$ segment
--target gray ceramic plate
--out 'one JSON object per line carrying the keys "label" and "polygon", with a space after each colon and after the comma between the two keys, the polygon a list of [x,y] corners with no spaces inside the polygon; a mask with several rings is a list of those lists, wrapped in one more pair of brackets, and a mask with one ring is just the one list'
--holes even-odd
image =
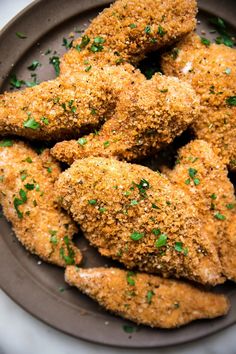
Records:
{"label": "gray ceramic plate", "polygon": [[[123,347],[145,348],[167,346],[190,341],[211,334],[236,322],[236,287],[229,283],[215,290],[228,294],[231,300],[232,306],[230,313],[226,317],[210,321],[199,321],[175,330],[159,330],[140,326],[132,333],[125,332],[123,326],[133,324],[105,312],[98,305],[75,289],[67,287],[63,279],[63,270],[56,267],[39,262],[39,258],[29,255],[17,241],[7,221],[2,217],[0,221],[0,283],[3,290],[15,301],[21,306],[35,316],[54,327],[76,337],[99,343]],[[38,0],[28,7],[7,25],[0,35],[0,91],[9,90],[9,76],[15,74],[21,79],[32,81],[28,67],[36,58],[42,65],[37,71],[37,78],[41,81],[54,77],[54,69],[49,63],[49,58],[53,55],[54,49],[60,55],[66,50],[62,45],[62,38],[66,36],[76,28],[83,29],[88,25],[90,19],[97,15],[105,5],[109,4],[109,0]],[[206,37],[210,37],[207,19],[213,15],[217,15],[228,21],[232,27],[236,27],[235,8],[235,1],[203,0],[198,2],[200,10],[199,15],[201,22],[197,31],[206,30]],[[84,267],[108,264],[108,260],[99,256],[95,250],[90,248],[80,234],[76,242],[85,253]],[[16,36],[16,32],[26,33],[28,38],[20,39]],[[49,49],[53,50],[49,55],[42,55]]]}

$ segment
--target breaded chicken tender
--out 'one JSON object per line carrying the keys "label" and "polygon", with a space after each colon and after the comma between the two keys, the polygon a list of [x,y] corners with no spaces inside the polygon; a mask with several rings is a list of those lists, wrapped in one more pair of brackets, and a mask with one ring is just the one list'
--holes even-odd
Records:
{"label": "breaded chicken tender", "polygon": [[130,269],[135,268],[152,273],[159,273],[166,277],[174,276],[188,278],[206,284],[216,285],[224,280],[221,275],[221,265],[214,245],[201,227],[197,211],[192,204],[191,199],[181,190],[172,185],[166,177],[145,167],[118,161],[114,159],[96,158],[86,158],[77,161],[67,170],[61,174],[56,184],[59,202],[72,216],[75,221],[79,223],[81,229],[91,245],[96,247],[101,254],[119,261]]}
{"label": "breaded chicken tender", "polygon": [[26,249],[35,254],[45,261],[61,266],[65,266],[68,264],[80,264],[82,257],[81,252],[72,242],[73,235],[77,232],[77,228],[72,220],[56,203],[56,196],[54,186],[55,181],[59,176],[61,171],[58,165],[49,154],[49,150],[45,150],[40,156],[34,150],[24,143],[10,140],[2,140],[0,143],[0,203],[2,206],[4,215],[12,223],[12,227],[18,239]]}
{"label": "breaded chicken tender", "polygon": [[[98,128],[102,123],[110,117],[114,109],[121,86],[123,90],[131,90],[127,83],[144,77],[127,64],[123,64],[123,60],[129,60],[132,56],[134,62],[139,61],[147,52],[171,43],[195,28],[196,0],[186,0],[170,1],[164,3],[154,0],[148,0],[145,4],[140,0],[136,1],[128,0],[118,0],[112,7],[106,10],[94,20],[87,30],[85,35],[75,43],[73,48],[63,57],[61,68],[61,76],[56,80],[43,83],[35,87],[19,92],[0,94],[0,135],[13,134],[31,139],[59,141],[65,139],[72,139]],[[105,64],[112,64],[119,65],[121,69],[115,67],[103,69]],[[110,75],[105,72],[110,70]],[[135,20],[136,25],[131,20]]]}
{"label": "breaded chicken tender", "polygon": [[173,75],[189,82],[199,95],[201,100],[201,113],[198,119],[193,122],[193,128],[197,138],[205,140],[213,145],[216,153],[222,158],[223,163],[227,164],[232,170],[236,165],[236,67],[236,50],[223,45],[210,44],[212,45],[204,45],[196,34],[191,34],[179,43],[176,48],[169,53],[164,55],[162,59],[162,66],[163,70],[166,75]]}
{"label": "breaded chicken tender", "polygon": [[222,266],[224,275],[229,279],[236,281],[236,222],[236,202],[234,194],[234,188],[227,176],[227,171],[226,166],[222,163],[220,159],[213,151],[211,147],[207,142],[200,140],[195,140],[180,149],[177,163],[174,169],[168,173],[168,177],[178,188],[180,187],[190,196],[191,201],[199,212],[199,216],[207,234],[211,238],[217,249]]}
{"label": "breaded chicken tender", "polygon": [[154,51],[177,41],[195,28],[196,22],[197,5],[195,0],[170,0],[166,1],[156,0],[118,0],[95,18],[85,32],[83,37],[73,42],[74,47],[63,56],[61,64],[61,70],[62,74],[69,70],[77,71],[79,66],[85,61],[92,65],[95,63],[102,66],[104,63],[117,64],[127,61],[133,64],[136,64],[145,57],[148,52]]}
{"label": "breaded chicken tender", "polygon": [[177,78],[166,77],[160,74],[155,74],[151,80],[137,81],[130,90],[124,90],[120,95],[115,112],[112,118],[105,122],[98,134],[91,134],[78,140],[66,141],[56,144],[51,151],[54,157],[62,161],[70,164],[77,159],[91,156],[114,157],[121,159],[130,160],[149,155],[152,151],[156,151],[172,141],[177,136],[181,134],[198,115],[199,100],[190,85],[179,81]]}
{"label": "breaded chicken tender", "polygon": [[65,279],[70,285],[75,286],[81,291],[96,301],[107,310],[122,317],[133,321],[137,323],[160,328],[176,328],[197,319],[208,318],[213,318],[227,314],[229,307],[229,301],[225,296],[205,291],[186,283],[175,280],[164,279],[157,276],[139,273],[135,273],[115,268],[99,268],[83,269],[73,266],[67,266],[65,273]]}

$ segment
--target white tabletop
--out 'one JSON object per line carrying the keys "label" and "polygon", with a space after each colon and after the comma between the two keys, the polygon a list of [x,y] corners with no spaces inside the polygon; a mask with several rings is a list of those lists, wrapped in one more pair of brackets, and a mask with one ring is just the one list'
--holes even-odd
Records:
{"label": "white tabletop", "polygon": [[[90,354],[96,353],[111,354],[125,353],[132,354],[143,353],[174,354],[232,354],[236,354],[236,325],[207,338],[188,344],[166,349],[140,350],[134,350],[120,349],[91,344],[87,342],[73,338],[54,329],[37,320],[22,309],[0,290],[0,354],[79,354],[83,353]],[[33,0],[0,0],[0,29],[16,14]]]}

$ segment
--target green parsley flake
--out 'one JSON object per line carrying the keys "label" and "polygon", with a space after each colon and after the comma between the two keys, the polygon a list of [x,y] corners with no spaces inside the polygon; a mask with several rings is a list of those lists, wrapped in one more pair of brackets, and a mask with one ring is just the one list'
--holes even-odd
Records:
{"label": "green parsley flake", "polygon": [[133,23],[128,26],[132,29],[133,29],[137,27],[137,25]]}
{"label": "green parsley flake", "polygon": [[89,72],[91,70],[92,66],[90,65],[85,68],[85,72]]}
{"label": "green parsley flake", "polygon": [[208,47],[210,46],[211,42],[210,40],[204,37],[201,37],[201,43]]}
{"label": "green parsley flake", "polygon": [[91,205],[96,205],[97,204],[97,200],[93,199],[92,199],[87,202]]}
{"label": "green parsley flake", "polygon": [[46,125],[50,124],[49,123],[49,122],[48,118],[44,117],[41,117],[41,121]]}
{"label": "green parsley flake", "polygon": [[156,236],[158,236],[162,233],[161,232],[159,228],[157,229],[152,229],[152,233]]}
{"label": "green parsley flake", "polygon": [[143,238],[144,234],[145,233],[140,233],[136,231],[134,231],[130,236],[130,237],[133,241],[137,241]]}
{"label": "green parsley flake", "polygon": [[231,69],[230,68],[226,68],[224,72],[228,75],[232,74],[231,73]]}
{"label": "green parsley flake", "polygon": [[193,179],[197,173],[197,170],[193,168],[189,168],[188,172],[190,177]]}
{"label": "green parsley flake", "polygon": [[69,41],[67,38],[63,38],[63,41],[62,46],[65,46],[66,49],[68,49],[72,48],[73,40]]}
{"label": "green parsley flake", "polygon": [[181,242],[175,242],[175,244],[174,249],[179,252],[182,252],[183,250],[183,243]]}
{"label": "green parsley flake", "polygon": [[214,217],[219,220],[225,220],[226,218],[226,217],[218,212],[215,214],[214,213]]}
{"label": "green parsley flake", "polygon": [[63,239],[65,243],[66,247],[67,255],[65,253],[65,248],[61,247],[60,250],[60,257],[64,260],[67,265],[71,265],[75,264],[75,260],[74,258],[75,254],[73,249],[71,248],[70,243],[68,236],[65,236]]}
{"label": "green parsley flake", "polygon": [[194,178],[193,181],[196,186],[200,184],[200,180],[198,178]]}
{"label": "green parsley flake", "polygon": [[23,186],[28,190],[34,190],[35,186],[34,184],[30,184],[28,183]]}
{"label": "green parsley flake", "polygon": [[53,65],[56,75],[57,76],[59,76],[60,72],[60,58],[58,56],[54,56],[50,58],[49,59],[49,63]]}
{"label": "green parsley flake", "polygon": [[150,34],[151,32],[151,27],[150,26],[146,26],[144,31],[145,31],[146,34]]}
{"label": "green parsley flake", "polygon": [[165,246],[167,242],[167,235],[163,234],[161,234],[158,239],[155,243],[155,246],[158,248]]}
{"label": "green parsley flake", "polygon": [[95,37],[93,42],[90,48],[90,49],[93,53],[100,52],[102,51],[104,47],[102,45],[105,41],[105,39],[99,36],[97,37]]}
{"label": "green parsley flake", "polygon": [[18,38],[22,39],[26,39],[27,37],[28,36],[24,33],[22,32],[17,32],[15,33]]}
{"label": "green parsley flake", "polygon": [[16,78],[18,77],[14,74],[13,74],[10,79],[10,85],[13,87],[18,89],[21,88],[22,85],[25,85],[25,81],[24,80],[20,80]]}
{"label": "green parsley flake", "polygon": [[226,205],[227,209],[231,210],[232,209],[235,207],[235,204],[232,204],[230,203]]}
{"label": "green parsley flake", "polygon": [[166,33],[161,25],[159,25],[158,28],[158,33],[162,38]]}
{"label": "green parsley flake", "polygon": [[41,65],[39,61],[35,60],[26,68],[31,71],[35,71],[38,67],[39,66]]}
{"label": "green parsley flake", "polygon": [[104,148],[105,148],[109,147],[110,143],[111,142],[108,141],[104,142],[103,146],[104,144]]}
{"label": "green parsley flake", "polygon": [[82,49],[86,47],[90,41],[90,38],[86,35],[81,37],[83,38],[82,39],[80,44],[75,47],[75,49],[79,51],[80,53],[81,49]]}
{"label": "green parsley flake", "polygon": [[32,115],[29,112],[28,114],[28,119],[24,122],[23,126],[26,128],[31,128],[29,129],[35,130],[40,129],[41,125],[40,127],[40,123],[36,122],[34,118],[30,116]]}
{"label": "green parsley flake", "polygon": [[31,158],[32,157],[27,157],[25,160],[25,162],[32,163],[33,162]]}
{"label": "green parsley flake", "polygon": [[0,143],[0,147],[9,147],[13,146],[13,141],[12,140],[4,139],[5,140],[1,140]]}
{"label": "green parsley flake", "polygon": [[138,205],[138,201],[136,200],[131,200],[130,205],[135,206],[133,205]]}
{"label": "green parsley flake", "polygon": [[140,195],[145,198],[146,196],[147,198],[146,189],[147,191],[150,187],[149,182],[147,180],[143,179],[141,179],[139,184],[134,183],[134,184],[139,190]]}
{"label": "green parsley flake", "polygon": [[79,139],[78,139],[77,143],[81,145],[82,146],[86,144],[87,143],[87,139],[85,138],[81,138]]}
{"label": "green parsley flake", "polygon": [[132,271],[128,271],[126,276],[127,282],[128,284],[134,286],[135,284],[135,279],[134,281],[133,276],[135,276],[135,273]]}
{"label": "green parsley flake", "polygon": [[236,106],[236,96],[230,96],[232,97],[229,97],[226,99],[226,103],[230,106]]}
{"label": "green parsley flake", "polygon": [[171,56],[175,61],[179,55],[180,51],[180,49],[176,47],[172,49],[171,54]]}
{"label": "green parsley flake", "polygon": [[217,198],[216,194],[214,192],[210,197],[211,199],[216,200]]}
{"label": "green parsley flake", "polygon": [[123,328],[124,332],[132,334],[130,333],[133,333],[137,331],[137,328],[129,325],[124,325]]}
{"label": "green parsley flake", "polygon": [[149,290],[147,293],[146,297],[147,299],[147,303],[150,304],[152,303],[152,299],[155,294],[152,290]]}
{"label": "green parsley flake", "polygon": [[190,179],[189,177],[186,181],[185,179],[185,184],[188,185],[190,184]]}

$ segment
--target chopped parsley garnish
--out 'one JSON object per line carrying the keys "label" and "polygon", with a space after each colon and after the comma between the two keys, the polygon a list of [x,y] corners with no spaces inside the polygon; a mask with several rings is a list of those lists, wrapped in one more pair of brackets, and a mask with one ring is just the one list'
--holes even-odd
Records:
{"label": "chopped parsley garnish", "polygon": [[231,71],[231,69],[230,68],[226,68],[224,72],[228,75],[230,75]]}
{"label": "chopped parsley garnish", "polygon": [[57,237],[56,235],[51,235],[50,242],[55,245],[57,245],[58,242]]}
{"label": "chopped parsley garnish", "polygon": [[47,171],[48,173],[52,173],[52,168],[51,167],[47,167]]}
{"label": "chopped parsley garnish", "polygon": [[210,40],[204,37],[201,37],[201,43],[208,47],[210,46],[211,42]]}
{"label": "chopped parsley garnish", "polygon": [[85,68],[85,72],[89,72],[91,70],[92,66],[90,65]]}
{"label": "chopped parsley garnish", "polygon": [[86,35],[81,37],[83,38],[82,39],[80,44],[75,47],[75,49],[77,49],[80,53],[81,49],[82,49],[86,47],[90,41],[90,38]]}
{"label": "chopped parsley garnish", "polygon": [[62,46],[63,46],[67,49],[68,49],[72,48],[73,40],[69,41],[67,38],[63,38],[63,41]]}
{"label": "chopped parsley garnish", "polygon": [[17,32],[15,33],[18,38],[22,39],[26,39],[27,37],[28,36],[24,33],[22,32]]}
{"label": "chopped parsley garnish", "polygon": [[62,246],[60,249],[60,255],[63,260],[64,260],[67,265],[71,265],[75,264],[75,260],[74,259],[75,253],[73,249],[71,248],[70,243],[68,236],[65,236],[63,239],[65,243],[67,252],[67,256],[65,253],[65,250]]}
{"label": "chopped parsley garnish", "polygon": [[82,146],[86,144],[87,143],[87,139],[85,138],[79,138],[77,142],[78,144]]}
{"label": "chopped parsley garnish", "polygon": [[21,180],[24,181],[26,180],[24,179],[26,179],[28,175],[26,171],[22,171],[21,174]]}
{"label": "chopped parsley garnish", "polygon": [[158,33],[162,38],[166,33],[161,25],[159,25],[158,28]]}
{"label": "chopped parsley garnish", "polygon": [[49,63],[53,65],[56,75],[57,76],[59,76],[60,72],[60,58],[58,56],[54,56],[50,58],[49,59]]}
{"label": "chopped parsley garnish", "polygon": [[189,178],[185,180],[185,184],[188,185],[189,185],[191,181],[190,182],[190,178]]}
{"label": "chopped parsley garnish", "polygon": [[48,118],[44,117],[41,117],[41,122],[42,122],[46,125],[50,124],[49,123],[49,122]]}
{"label": "chopped parsley garnish", "polygon": [[157,205],[153,203],[152,204],[152,208],[155,209],[159,209]]}
{"label": "chopped parsley garnish", "polygon": [[133,23],[128,26],[132,29],[133,29],[137,27],[137,25]]}
{"label": "chopped parsley garnish", "polygon": [[32,65],[30,65],[26,68],[32,71],[36,70],[39,65],[40,67],[40,65],[39,61],[35,60],[30,64]]}
{"label": "chopped parsley garnish", "polygon": [[234,42],[231,37],[232,37],[227,31],[227,29],[225,23],[221,18],[217,17],[210,19],[210,23],[214,25],[218,32],[219,32],[220,36],[217,37],[215,41],[218,44],[223,44],[227,46],[232,48],[234,44]]}
{"label": "chopped parsley garnish", "polygon": [[26,81],[17,79],[16,73],[15,75],[14,73],[11,77],[10,81],[10,85],[15,88],[22,88],[20,87],[26,83],[24,82]]}
{"label": "chopped parsley garnish", "polygon": [[103,146],[104,144],[104,148],[105,148],[109,147],[110,143],[111,142],[108,141],[104,142]]}
{"label": "chopped parsley garnish", "polygon": [[146,297],[147,299],[147,303],[150,304],[152,303],[152,299],[155,294],[154,293],[152,290],[149,290],[147,293]]}
{"label": "chopped parsley garnish", "polygon": [[197,173],[197,170],[193,168],[189,168],[188,172],[190,177],[193,179]]}
{"label": "chopped parsley garnish", "polygon": [[235,204],[230,203],[226,205],[227,209],[231,210],[232,209],[235,207]]}
{"label": "chopped parsley garnish", "polygon": [[210,197],[211,199],[216,200],[217,198],[216,194],[214,192]]}
{"label": "chopped parsley garnish", "polygon": [[138,205],[138,201],[136,200],[131,200],[130,205],[135,206],[133,205]]}
{"label": "chopped parsley garnish", "polygon": [[36,130],[40,128],[40,124],[37,122],[35,120],[31,115],[32,114],[28,113],[28,118],[24,123],[23,125],[25,128],[29,128],[33,130]]}
{"label": "chopped parsley garnish", "polygon": [[31,158],[32,157],[27,157],[25,160],[25,162],[32,163],[33,162]]}
{"label": "chopped parsley garnish", "polygon": [[107,209],[103,207],[98,209],[100,210],[99,211],[102,213],[104,213]]}
{"label": "chopped parsley garnish", "polygon": [[236,106],[236,96],[230,96],[232,97],[229,97],[226,99],[226,103],[230,106]]}
{"label": "chopped parsley garnish", "polygon": [[183,250],[183,243],[181,242],[175,242],[175,244],[174,249],[179,252],[182,252]]}
{"label": "chopped parsley garnish", "polygon": [[0,147],[9,147],[13,146],[13,141],[12,140],[4,139],[5,140],[1,140],[0,143]]}
{"label": "chopped parsley garnish", "polygon": [[157,229],[152,229],[152,233],[156,236],[158,236],[162,233],[161,232],[159,228]]}
{"label": "chopped parsley garnish", "polygon": [[19,192],[20,198],[21,199],[17,198],[14,198],[13,203],[15,209],[17,213],[19,219],[22,219],[23,217],[23,213],[19,210],[19,206],[25,204],[27,200],[27,196],[26,192],[22,189],[21,188]]}
{"label": "chopped parsley garnish", "polygon": [[146,26],[144,31],[145,31],[146,34],[150,34],[151,32],[151,28],[148,24],[148,26]]}
{"label": "chopped parsley garnish", "polygon": [[93,199],[92,199],[87,202],[91,205],[96,205],[97,204],[97,200]]}
{"label": "chopped parsley garnish", "polygon": [[135,279],[134,281],[133,276],[135,276],[135,273],[132,271],[128,271],[127,273],[126,280],[127,278],[127,283],[130,285],[134,286],[135,284]]}
{"label": "chopped parsley garnish", "polygon": [[158,239],[155,243],[155,246],[158,248],[165,246],[167,242],[167,235],[163,234],[161,234]]}
{"label": "chopped parsley garnish", "polygon": [[27,193],[22,189],[20,189],[19,194],[21,198],[21,199],[23,202],[24,204],[27,200]]}
{"label": "chopped parsley garnish", "polygon": [[139,184],[134,183],[134,184],[139,190],[139,192],[142,197],[146,197],[147,196],[146,191],[147,190],[150,188],[149,182],[147,180],[143,179],[141,179]]}
{"label": "chopped parsley garnish", "polygon": [[105,39],[99,36],[97,37],[95,37],[93,42],[90,48],[91,51],[95,53],[97,52],[101,52],[102,51],[104,47],[102,45],[105,41]]}
{"label": "chopped parsley garnish", "polygon": [[34,184],[30,184],[28,183],[23,186],[28,190],[34,190],[35,186]]}
{"label": "chopped parsley garnish", "polygon": [[91,114],[93,115],[97,114],[97,110],[94,108],[91,109]]}
{"label": "chopped parsley garnish", "polygon": [[198,178],[194,178],[193,181],[195,185],[199,185],[200,184],[200,180]]}
{"label": "chopped parsley garnish", "polygon": [[137,328],[129,325],[125,325],[124,324],[123,329],[126,333],[133,333],[137,331]]}
{"label": "chopped parsley garnish", "polygon": [[160,90],[161,93],[165,93],[168,92],[168,89],[164,89]]}
{"label": "chopped parsley garnish", "polygon": [[227,218],[225,216],[218,212],[215,214],[214,213],[214,217],[219,220],[224,220]]}
{"label": "chopped parsley garnish", "polygon": [[144,234],[145,233],[140,233],[136,231],[134,231],[130,236],[131,239],[135,241],[137,241],[143,238]]}

